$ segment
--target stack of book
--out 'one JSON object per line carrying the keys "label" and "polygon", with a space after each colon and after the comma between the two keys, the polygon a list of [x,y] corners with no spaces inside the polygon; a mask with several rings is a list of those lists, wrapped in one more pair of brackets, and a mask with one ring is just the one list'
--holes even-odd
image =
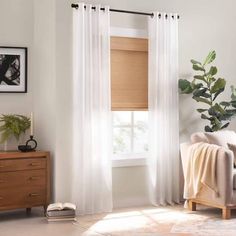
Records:
{"label": "stack of book", "polygon": [[48,222],[69,221],[76,221],[75,214],[76,207],[74,204],[70,203],[52,203],[54,204],[50,204],[47,209],[46,215]]}

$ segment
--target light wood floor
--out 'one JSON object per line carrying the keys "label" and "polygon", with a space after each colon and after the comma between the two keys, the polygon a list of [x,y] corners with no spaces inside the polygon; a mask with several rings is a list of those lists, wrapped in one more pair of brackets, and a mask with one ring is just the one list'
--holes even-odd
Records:
{"label": "light wood floor", "polygon": [[69,222],[63,223],[47,223],[46,219],[43,216],[42,210],[37,208],[33,209],[31,215],[27,216],[23,210],[0,213],[0,236],[57,236],[130,236],[164,236],[183,235],[188,236],[192,235],[203,236],[220,236],[222,235],[227,236],[236,235],[236,212],[233,212],[232,219],[230,220],[221,220],[221,211],[216,209],[202,208],[195,213],[185,210],[181,204],[181,206],[165,207],[151,207],[127,208],[116,210],[113,213],[78,217],[78,221],[73,223]]}

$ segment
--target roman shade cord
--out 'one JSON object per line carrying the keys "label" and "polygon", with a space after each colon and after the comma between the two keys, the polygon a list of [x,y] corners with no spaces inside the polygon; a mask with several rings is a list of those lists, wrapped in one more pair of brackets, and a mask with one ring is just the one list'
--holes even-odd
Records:
{"label": "roman shade cord", "polygon": [[[135,11],[122,10],[114,9],[108,9],[112,12],[126,13],[131,14],[144,15],[153,17],[154,15],[154,13],[139,12]],[[163,14],[159,13],[158,16],[160,19],[162,16],[165,17],[167,20],[168,18],[168,14]],[[77,4],[71,4],[71,7],[77,9],[79,8],[79,5]],[[173,15],[170,16],[174,19],[176,17]],[[96,10],[96,7],[92,7],[93,10]],[[100,8],[100,10],[105,10],[105,8]],[[177,19],[179,19],[179,15],[177,15]],[[83,7],[86,8],[86,6]]]}

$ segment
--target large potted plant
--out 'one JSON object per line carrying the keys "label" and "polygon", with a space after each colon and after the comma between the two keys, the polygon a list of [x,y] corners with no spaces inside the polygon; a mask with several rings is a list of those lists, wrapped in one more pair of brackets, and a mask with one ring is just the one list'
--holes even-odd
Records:
{"label": "large potted plant", "polygon": [[216,56],[216,51],[211,51],[203,62],[200,62],[195,60],[191,60],[192,66],[193,69],[196,73],[191,81],[184,79],[179,79],[179,87],[181,94],[192,94],[192,98],[198,103],[202,103],[203,107],[196,109],[201,114],[201,118],[209,122],[209,124],[205,126],[205,132],[212,132],[220,130],[226,128],[230,123],[231,118],[236,115],[236,89],[231,85],[231,99],[228,101],[223,100],[219,101],[219,95],[223,93],[225,89],[226,84],[226,80],[222,78],[215,78],[218,70],[216,66],[212,66],[211,63],[215,60]]}
{"label": "large potted plant", "polygon": [[4,115],[4,114],[0,116],[0,128],[1,136],[0,143],[3,143],[8,141],[9,139],[13,137],[18,141],[20,140],[21,135],[25,133],[28,128],[29,130],[30,126],[30,118],[27,117],[23,115],[14,114],[10,114]]}

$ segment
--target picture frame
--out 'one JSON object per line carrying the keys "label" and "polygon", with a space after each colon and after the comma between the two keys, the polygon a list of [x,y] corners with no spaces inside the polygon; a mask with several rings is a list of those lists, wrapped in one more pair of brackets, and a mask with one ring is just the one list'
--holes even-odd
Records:
{"label": "picture frame", "polygon": [[14,47],[0,46],[0,93],[27,93],[27,47]]}

